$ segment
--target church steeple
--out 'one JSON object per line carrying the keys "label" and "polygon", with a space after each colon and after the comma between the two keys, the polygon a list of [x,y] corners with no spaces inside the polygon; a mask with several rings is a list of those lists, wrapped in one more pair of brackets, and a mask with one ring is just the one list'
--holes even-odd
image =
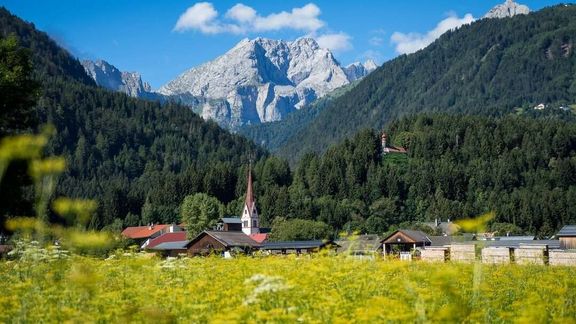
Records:
{"label": "church steeple", "polygon": [[259,233],[259,219],[255,201],[253,193],[253,189],[251,169],[251,164],[248,170],[247,182],[247,186],[244,206],[243,213],[241,218],[242,222],[242,231],[247,235]]}

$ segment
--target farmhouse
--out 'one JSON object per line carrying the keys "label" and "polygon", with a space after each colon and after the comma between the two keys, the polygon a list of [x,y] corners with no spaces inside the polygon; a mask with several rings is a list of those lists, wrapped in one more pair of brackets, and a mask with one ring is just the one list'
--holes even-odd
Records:
{"label": "farmhouse", "polygon": [[134,240],[141,245],[146,245],[148,241],[157,237],[165,233],[170,233],[174,232],[183,231],[183,227],[174,224],[170,225],[162,224],[151,224],[147,226],[126,227],[122,233],[123,236]]}
{"label": "farmhouse", "polygon": [[237,217],[223,217],[225,218],[221,218],[219,222],[217,223],[216,230],[221,231],[242,231],[242,222],[241,218]]}
{"label": "farmhouse", "polygon": [[384,254],[389,254],[395,251],[404,252],[408,252],[419,247],[430,246],[432,243],[429,237],[425,233],[421,231],[411,230],[397,230],[381,241]]}
{"label": "farmhouse", "polygon": [[188,255],[192,256],[199,255],[207,255],[213,253],[222,253],[228,251],[236,251],[248,253],[259,248],[260,244],[252,239],[247,235],[242,232],[209,231],[208,231],[204,231],[187,244],[186,248]]}

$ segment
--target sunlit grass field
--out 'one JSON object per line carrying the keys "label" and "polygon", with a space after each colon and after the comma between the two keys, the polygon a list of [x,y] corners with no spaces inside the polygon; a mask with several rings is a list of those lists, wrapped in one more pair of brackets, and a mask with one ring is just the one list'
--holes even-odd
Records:
{"label": "sunlit grass field", "polygon": [[0,322],[154,322],[304,322],[308,323],[439,322],[513,322],[536,323],[547,322],[576,323],[576,276],[573,268],[537,266],[494,266],[475,264],[434,264],[379,260],[372,261],[358,260],[341,256],[300,256],[223,259],[219,257],[165,260],[143,255],[119,255],[105,260],[75,256],[63,259],[55,258],[39,261],[0,261],[0,279],[2,290],[0,297]]}

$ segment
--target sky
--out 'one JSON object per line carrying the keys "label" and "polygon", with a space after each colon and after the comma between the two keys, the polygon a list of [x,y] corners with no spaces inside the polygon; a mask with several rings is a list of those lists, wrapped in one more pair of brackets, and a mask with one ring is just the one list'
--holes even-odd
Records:
{"label": "sky", "polygon": [[[445,31],[480,18],[490,9],[504,0],[432,0],[393,1],[389,0],[356,0],[274,1],[270,0],[242,1],[214,0],[210,1],[148,0],[0,0],[0,4],[24,20],[34,23],[37,28],[46,32],[79,59],[104,59],[123,71],[136,71],[156,89],[190,68],[211,60],[223,54],[244,38],[263,37],[290,41],[305,36],[314,37],[322,47],[330,48],[338,60],[343,64],[372,59],[380,64],[401,54],[413,52],[427,45]],[[550,0],[521,0],[533,11],[562,2]]]}

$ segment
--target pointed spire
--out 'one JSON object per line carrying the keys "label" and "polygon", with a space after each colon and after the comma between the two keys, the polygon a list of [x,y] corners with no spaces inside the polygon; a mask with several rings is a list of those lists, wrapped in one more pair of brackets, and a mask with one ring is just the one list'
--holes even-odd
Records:
{"label": "pointed spire", "polygon": [[250,213],[252,212],[253,204],[254,204],[253,189],[252,181],[251,168],[251,162],[248,171],[248,177],[246,194],[245,201],[246,206],[247,206]]}

